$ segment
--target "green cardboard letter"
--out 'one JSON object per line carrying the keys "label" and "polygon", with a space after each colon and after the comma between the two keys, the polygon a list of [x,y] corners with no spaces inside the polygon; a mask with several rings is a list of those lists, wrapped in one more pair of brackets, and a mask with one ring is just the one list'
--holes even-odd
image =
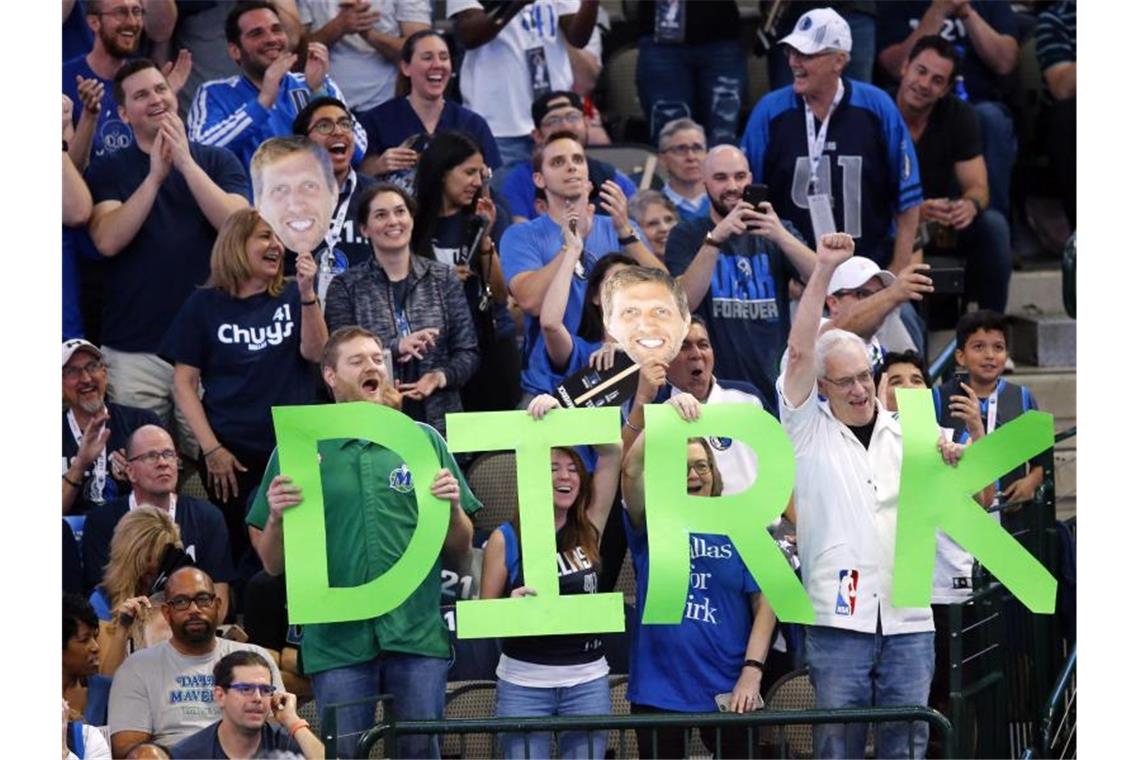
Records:
{"label": "green cardboard letter", "polygon": [[[304,494],[304,502],[284,513],[284,541],[289,619],[293,624],[326,623],[371,619],[397,608],[416,589],[432,569],[441,550],[450,518],[450,505],[429,493],[433,479],[441,464],[425,433],[408,416],[387,407],[366,402],[272,408],[281,472],[289,475]],[[419,515],[416,529],[404,554],[382,575],[354,588],[329,586],[324,506],[317,446],[318,441],[343,438],[368,440],[397,452],[412,473]]]}
{"label": "green cardboard letter", "polygon": [[[690,533],[708,533],[728,536],[780,619],[788,622],[811,623],[815,619],[810,599],[765,527],[784,511],[793,488],[795,464],[791,444],[778,421],[759,407],[745,404],[702,405],[700,420],[686,423],[670,405],[645,406],[646,434],[645,496],[650,565],[643,623],[680,624],[690,583]],[[707,435],[728,436],[751,447],[758,455],[757,481],[745,492],[716,498],[692,497],[686,493],[687,439]]]}
{"label": "green cardboard letter", "polygon": [[451,414],[447,416],[449,447],[452,451],[516,450],[522,556],[526,563],[526,583],[537,591],[537,596],[463,601],[457,603],[456,617],[457,637],[466,638],[624,631],[623,596],[619,593],[587,594],[560,597],[556,563],[555,532],[553,528],[553,494],[550,470],[550,449],[555,446],[620,443],[620,416],[617,408],[555,409],[538,422],[522,411]]}
{"label": "green cardboard letter", "polygon": [[925,607],[930,605],[935,547],[935,528],[939,528],[982,562],[1029,610],[1048,615],[1054,611],[1056,580],[1023,546],[990,517],[972,496],[1017,466],[1053,445],[1052,416],[1038,411],[1028,411],[970,446],[956,468],[944,463],[935,443],[940,436],[930,390],[900,389],[896,391],[903,434],[904,453],[899,498],[892,600],[898,607]]}

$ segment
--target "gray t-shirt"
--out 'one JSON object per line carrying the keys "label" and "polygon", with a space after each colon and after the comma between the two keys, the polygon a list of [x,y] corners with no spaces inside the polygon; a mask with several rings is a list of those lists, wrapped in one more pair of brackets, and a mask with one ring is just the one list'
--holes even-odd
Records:
{"label": "gray t-shirt", "polygon": [[169,640],[133,653],[120,666],[115,673],[109,697],[109,731],[112,736],[119,731],[137,731],[151,734],[154,741],[168,747],[220,719],[220,711],[213,697],[213,666],[224,656],[234,651],[251,650],[263,656],[270,665],[272,681],[280,691],[284,688],[278,668],[270,655],[261,647],[218,638],[214,652],[201,656],[185,656],[174,649]]}

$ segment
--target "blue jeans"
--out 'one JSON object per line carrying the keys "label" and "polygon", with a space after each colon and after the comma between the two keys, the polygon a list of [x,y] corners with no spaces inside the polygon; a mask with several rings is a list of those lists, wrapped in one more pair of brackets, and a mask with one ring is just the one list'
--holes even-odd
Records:
{"label": "blue jeans", "polygon": [[737,142],[738,124],[746,87],[747,77],[745,53],[737,41],[721,41],[699,45],[657,44],[650,35],[640,39],[636,75],[637,91],[650,129],[651,143],[656,146],[659,132],[667,122],[687,116],[702,124],[706,130],[708,146]]}
{"label": "blue jeans", "polygon": [[[543,688],[521,686],[498,679],[496,691],[495,717],[539,717],[572,715],[583,716],[610,715],[611,701],[608,676],[569,687]],[[558,747],[560,758],[604,758],[608,731],[591,731],[561,732]],[[502,734],[500,740],[504,758],[550,758],[551,733],[536,732],[527,734]]]}
{"label": "blue jeans", "polygon": [[[446,659],[398,653],[384,655],[360,664],[328,670],[312,674],[312,686],[319,710],[323,713],[325,706],[373,697],[382,694],[394,694],[395,717],[400,720],[442,719],[450,661]],[[356,747],[361,734],[375,724],[375,700],[338,709],[337,714],[337,756],[343,758],[356,757]],[[423,735],[401,735],[398,740],[400,757],[440,758],[438,737]]]}
{"label": "blue jeans", "polygon": [[[859,11],[846,11],[839,14],[848,22],[852,37],[852,49],[849,61],[843,73],[847,78],[871,84],[875,61],[876,44],[875,39],[875,17]],[[792,84],[792,77],[783,47],[775,47],[767,53],[770,91]]]}
{"label": "blue jeans", "polygon": [[998,102],[984,101],[973,103],[977,116],[983,143],[983,156],[987,171],[990,194],[990,207],[1001,213],[1008,221],[1010,217],[1010,200],[1012,171],[1018,149],[1018,144],[1012,116],[1007,106]]}
{"label": "blue jeans", "polygon": [[968,299],[977,301],[980,308],[1004,313],[1007,304],[1009,284],[1012,271],[1012,256],[1009,225],[1004,216],[993,208],[987,208],[965,229],[958,232],[958,242],[954,254],[965,259],[965,291]]}
{"label": "blue jeans", "polygon": [[520,161],[525,161],[529,165],[532,159],[532,155],[535,148],[535,143],[533,138],[530,134],[516,137],[494,137],[502,160],[501,168],[495,172],[495,176],[506,176],[507,170],[513,164]]}
{"label": "blue jeans", "polygon": [[[873,635],[824,626],[807,626],[805,653],[818,709],[877,706],[925,706],[928,700],[935,660],[933,631],[885,636],[879,630]],[[825,758],[864,758],[867,730],[867,723],[818,725],[813,729],[815,756]],[[876,727],[876,756],[883,758],[910,757],[908,738],[913,726],[915,757],[924,758],[928,739],[928,725],[920,722],[908,723],[879,723]]]}

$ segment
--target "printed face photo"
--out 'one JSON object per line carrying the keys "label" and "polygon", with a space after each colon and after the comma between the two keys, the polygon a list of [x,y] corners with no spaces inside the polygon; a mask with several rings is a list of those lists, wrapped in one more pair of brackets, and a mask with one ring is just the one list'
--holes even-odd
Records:
{"label": "printed face photo", "polygon": [[678,353],[690,322],[682,315],[672,292],[664,283],[652,281],[632,283],[615,289],[612,294],[612,302],[606,329],[609,334],[627,354],[639,364],[655,361],[668,364]]}
{"label": "printed face photo", "polygon": [[257,209],[288,249],[295,252],[312,252],[319,246],[327,233],[336,198],[335,192],[330,188],[319,163],[311,154],[298,152],[278,159],[262,167],[260,174],[260,192],[256,200]]}

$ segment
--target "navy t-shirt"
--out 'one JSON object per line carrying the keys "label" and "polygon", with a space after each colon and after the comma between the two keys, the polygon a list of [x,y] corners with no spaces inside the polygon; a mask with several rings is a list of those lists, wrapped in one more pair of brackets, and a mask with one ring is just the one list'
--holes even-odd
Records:
{"label": "navy t-shirt", "polygon": [[[110,434],[106,445],[107,459],[107,475],[102,491],[97,494],[93,477],[93,467],[83,474],[83,486],[68,514],[84,514],[98,504],[113,500],[130,492],[130,484],[126,481],[116,481],[113,477],[109,456],[112,452],[124,448],[131,434],[141,426],[149,424],[161,426],[159,418],[152,411],[108,402],[105,405],[109,412],[109,424]],[[77,454],[79,447],[71,430],[65,409],[62,421],[62,470],[65,474]]]}
{"label": "navy t-shirt", "polygon": [[[466,223],[467,215],[460,213],[446,217],[442,216],[437,217],[432,243],[436,259],[453,267],[456,262],[456,255],[464,246],[469,245]],[[498,339],[514,334],[515,326],[505,303],[496,302],[491,298],[489,307],[493,315],[495,335]],[[464,292],[477,326],[481,325],[481,316],[478,308],[482,298],[482,279],[474,274],[463,283]],[[484,234],[495,237],[495,230],[504,230],[508,224],[504,218],[505,212],[501,207],[497,211],[495,229]],[[472,267],[478,270],[478,265],[474,262],[480,254],[476,252],[472,259]]]}
{"label": "navy t-shirt", "polygon": [[[217,582],[232,582],[236,575],[232,560],[227,530],[222,512],[210,502],[187,496],[179,496],[175,507],[175,521],[179,528],[184,550],[194,558],[196,565]],[[85,521],[82,548],[84,563],[84,580],[86,588],[92,589],[102,583],[104,569],[110,558],[110,545],[115,526],[129,510],[129,496],[125,496],[91,510]]]}
{"label": "navy t-shirt", "polygon": [[[960,68],[969,99],[973,101],[998,100],[1001,94],[1001,77],[990,69],[975,52],[963,20],[958,18],[943,19],[940,36],[962,49],[962,63]],[[877,4],[876,45],[879,51],[902,41],[916,29],[930,3],[925,0],[894,0]],[[1017,38],[1016,19],[1010,4],[1005,0],[987,0],[969,5],[998,34]]]}
{"label": "navy t-shirt", "polygon": [[[155,353],[173,317],[194,289],[208,279],[210,254],[217,232],[199,208],[182,174],[173,167],[160,188],[150,211],[135,237],[123,250],[109,260],[108,280],[113,290],[104,303],[103,343],[119,351]],[[85,176],[96,205],[104,201],[126,202],[147,177],[151,158],[134,144],[102,160],[93,161]],[[190,142],[189,149],[195,161],[223,191],[250,197],[249,181],[236,156],[227,149]]]}
{"label": "navy t-shirt", "polygon": [[[787,282],[797,272],[777,245],[759,236],[733,236],[721,247],[707,293],[693,312],[700,315],[707,324],[710,340],[716,353],[716,373],[719,378],[748,381],[757,387],[767,408],[776,409],[775,382],[778,375],[780,358],[786,346],[790,323]],[[696,255],[706,234],[713,229],[712,219],[707,217],[679,223],[671,232],[666,247],[665,265],[675,278],[683,274]],[[788,220],[781,220],[788,231],[799,238],[798,230]]]}
{"label": "navy t-shirt", "polygon": [[66,62],[74,57],[84,55],[92,49],[93,35],[86,22],[86,11],[83,0],[77,0],[68,16],[63,22],[62,31],[62,61]]}
{"label": "navy t-shirt", "polygon": [[[211,759],[228,760],[228,756],[223,749],[218,739],[219,721],[191,735],[174,745],[170,750],[171,758],[192,760]],[[282,756],[278,753],[294,753],[290,756],[301,756],[301,748],[282,728],[266,723],[261,728],[261,740],[257,751],[250,758],[265,758]]]}
{"label": "navy t-shirt", "polygon": [[275,297],[265,293],[239,299],[215,288],[199,289],[190,296],[174,320],[161,345],[159,354],[172,363],[185,364],[200,369],[204,409],[215,435],[228,446],[269,455],[276,444],[271,414],[272,406],[306,404],[315,402],[314,368],[300,353],[301,315],[300,294],[295,281],[289,281],[281,295]]}
{"label": "navy t-shirt", "polygon": [[62,232],[62,338],[65,341],[72,338],[85,337],[80,307],[78,254],[72,231],[64,226]]}
{"label": "navy t-shirt", "polygon": [[90,157],[92,161],[114,154],[135,144],[132,129],[119,118],[117,107],[113,93],[113,82],[97,76],[87,63],[85,53],[65,62],[62,67],[62,92],[73,101],[73,123],[77,125],[84,106],[78,94],[77,74],[86,79],[99,79],[104,88],[100,112],[92,142]]}
{"label": "navy t-shirt", "polygon": [[[428,131],[406,97],[398,96],[357,115],[367,135],[367,155],[379,155],[389,148],[396,147],[411,136]],[[465,133],[479,145],[485,163],[493,169],[497,169],[503,164],[498,149],[488,124],[481,115],[450,100],[445,100],[444,108],[435,131],[457,130]]]}

